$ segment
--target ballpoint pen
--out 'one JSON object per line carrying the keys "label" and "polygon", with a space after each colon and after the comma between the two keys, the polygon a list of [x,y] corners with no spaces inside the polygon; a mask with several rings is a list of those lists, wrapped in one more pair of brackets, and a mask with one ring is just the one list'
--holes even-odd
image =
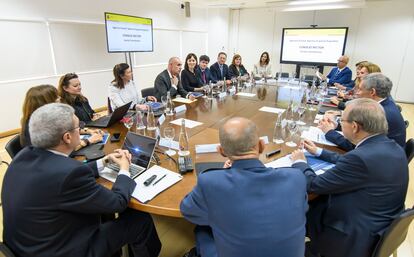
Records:
{"label": "ballpoint pen", "polygon": [[160,181],[164,178],[165,178],[167,174],[164,174],[161,178],[154,182],[153,185],[154,186]]}

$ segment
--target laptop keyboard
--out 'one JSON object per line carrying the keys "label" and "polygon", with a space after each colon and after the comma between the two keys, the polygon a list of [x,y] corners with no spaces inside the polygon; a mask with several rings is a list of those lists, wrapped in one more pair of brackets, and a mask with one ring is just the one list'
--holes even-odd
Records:
{"label": "laptop keyboard", "polygon": [[[145,170],[145,169],[132,163],[130,166],[129,170],[130,174],[130,178],[134,179],[136,177],[143,173]],[[114,163],[110,163],[106,166],[109,168],[115,171],[115,172],[119,172],[119,168],[118,164]]]}

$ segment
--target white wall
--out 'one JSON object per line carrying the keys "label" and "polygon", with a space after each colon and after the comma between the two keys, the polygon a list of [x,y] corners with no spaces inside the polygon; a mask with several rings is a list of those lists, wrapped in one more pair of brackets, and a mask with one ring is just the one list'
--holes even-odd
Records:
{"label": "white wall", "polygon": [[[274,73],[280,69],[291,72],[295,69],[295,65],[279,64],[282,31],[283,27],[307,27],[312,24],[316,24],[321,27],[328,26],[344,26],[349,27],[346,53],[351,59],[350,66],[354,71],[354,64],[361,60],[368,60],[379,65],[383,71],[394,83],[392,94],[396,100],[414,103],[414,92],[412,88],[413,78],[411,74],[414,66],[414,0],[395,0],[390,1],[367,2],[366,8],[355,9],[333,10],[298,12],[277,12],[268,8],[232,10],[230,14],[231,19],[229,42],[230,53],[238,53],[242,55],[245,67],[249,70],[253,69],[253,65],[257,62],[261,53],[266,50],[270,53]],[[325,72],[329,71],[330,67],[325,67]]]}
{"label": "white wall", "polygon": [[0,125],[0,132],[18,128],[21,115],[21,108],[25,93],[32,86],[46,83],[56,85],[61,75],[70,72],[76,72],[80,77],[83,87],[83,92],[89,99],[93,108],[106,106],[107,87],[112,78],[112,69],[115,64],[125,60],[123,54],[107,54],[103,15],[105,11],[152,18],[154,29],[154,53],[137,53],[133,55],[135,79],[140,89],[153,86],[156,75],[166,68],[168,58],[175,55],[185,59],[186,54],[191,51],[197,54],[209,54],[214,60],[218,51],[228,48],[228,29],[229,9],[210,10],[191,7],[191,18],[186,18],[184,12],[178,4],[165,0],[125,0],[121,2],[113,0],[104,1],[96,0],[85,1],[81,0],[64,1],[46,0],[2,0],[0,4],[0,33],[3,37],[0,41],[0,91],[0,106],[2,121]]}

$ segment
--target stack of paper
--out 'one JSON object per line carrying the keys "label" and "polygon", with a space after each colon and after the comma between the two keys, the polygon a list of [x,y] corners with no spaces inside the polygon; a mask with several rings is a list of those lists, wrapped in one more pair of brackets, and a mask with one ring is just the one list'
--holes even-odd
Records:
{"label": "stack of paper", "polygon": [[[182,180],[182,176],[180,174],[173,172],[169,170],[156,165],[154,165],[149,169],[135,179],[135,181],[137,184],[131,196],[135,198],[140,202],[145,203],[153,199],[157,195],[168,188],[175,184],[181,180]],[[150,185],[146,186],[144,184],[145,181],[153,175],[157,175],[156,179]]]}
{"label": "stack of paper", "polygon": [[197,101],[197,99],[192,100],[185,98],[179,97],[177,97],[172,100],[172,101],[180,103],[184,103],[187,104]]}
{"label": "stack of paper", "polygon": [[240,92],[236,94],[239,96],[241,96],[252,97],[256,95],[257,94],[251,93]]}
{"label": "stack of paper", "polygon": [[168,139],[164,137],[163,137],[161,138],[160,138],[159,142],[159,146],[166,147],[166,148],[170,147],[172,149],[179,150],[179,142],[177,141],[171,140],[171,141]]}
{"label": "stack of paper", "polygon": [[307,130],[303,131],[301,137],[304,139],[310,140],[314,142],[326,145],[335,146],[337,145],[329,141],[325,138],[325,135],[322,130],[316,127],[309,127],[309,130]]}

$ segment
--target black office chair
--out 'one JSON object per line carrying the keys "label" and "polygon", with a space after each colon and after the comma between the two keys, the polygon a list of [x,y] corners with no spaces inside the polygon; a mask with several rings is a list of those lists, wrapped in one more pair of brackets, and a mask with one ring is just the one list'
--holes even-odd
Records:
{"label": "black office chair", "polygon": [[15,257],[15,256],[11,251],[4,243],[0,242],[0,257]]}
{"label": "black office chair", "polygon": [[414,139],[413,138],[409,139],[406,143],[405,147],[405,151],[408,162],[409,164],[412,159],[413,159],[414,155]]}
{"label": "black office chair", "polygon": [[13,159],[16,154],[22,149],[22,147],[20,143],[20,135],[18,134],[12,138],[6,145],[5,148],[8,153],[12,159]]}
{"label": "black office chair", "polygon": [[371,257],[389,257],[391,254],[396,257],[398,248],[401,244],[406,238],[410,224],[414,218],[414,209],[407,209],[396,218],[389,226],[384,234],[379,241]]}
{"label": "black office chair", "polygon": [[[145,98],[149,96],[154,96],[155,94],[155,89],[152,87],[148,88],[146,88],[141,90],[142,97]],[[159,98],[158,100],[160,100]]]}
{"label": "black office chair", "polygon": [[110,99],[108,96],[107,101],[107,106],[108,114],[111,114],[113,111],[111,105]]}
{"label": "black office chair", "polygon": [[[289,78],[289,73],[285,72],[280,73],[282,75],[280,77],[283,78]],[[276,78],[279,78],[279,73],[278,71],[276,74]]]}

